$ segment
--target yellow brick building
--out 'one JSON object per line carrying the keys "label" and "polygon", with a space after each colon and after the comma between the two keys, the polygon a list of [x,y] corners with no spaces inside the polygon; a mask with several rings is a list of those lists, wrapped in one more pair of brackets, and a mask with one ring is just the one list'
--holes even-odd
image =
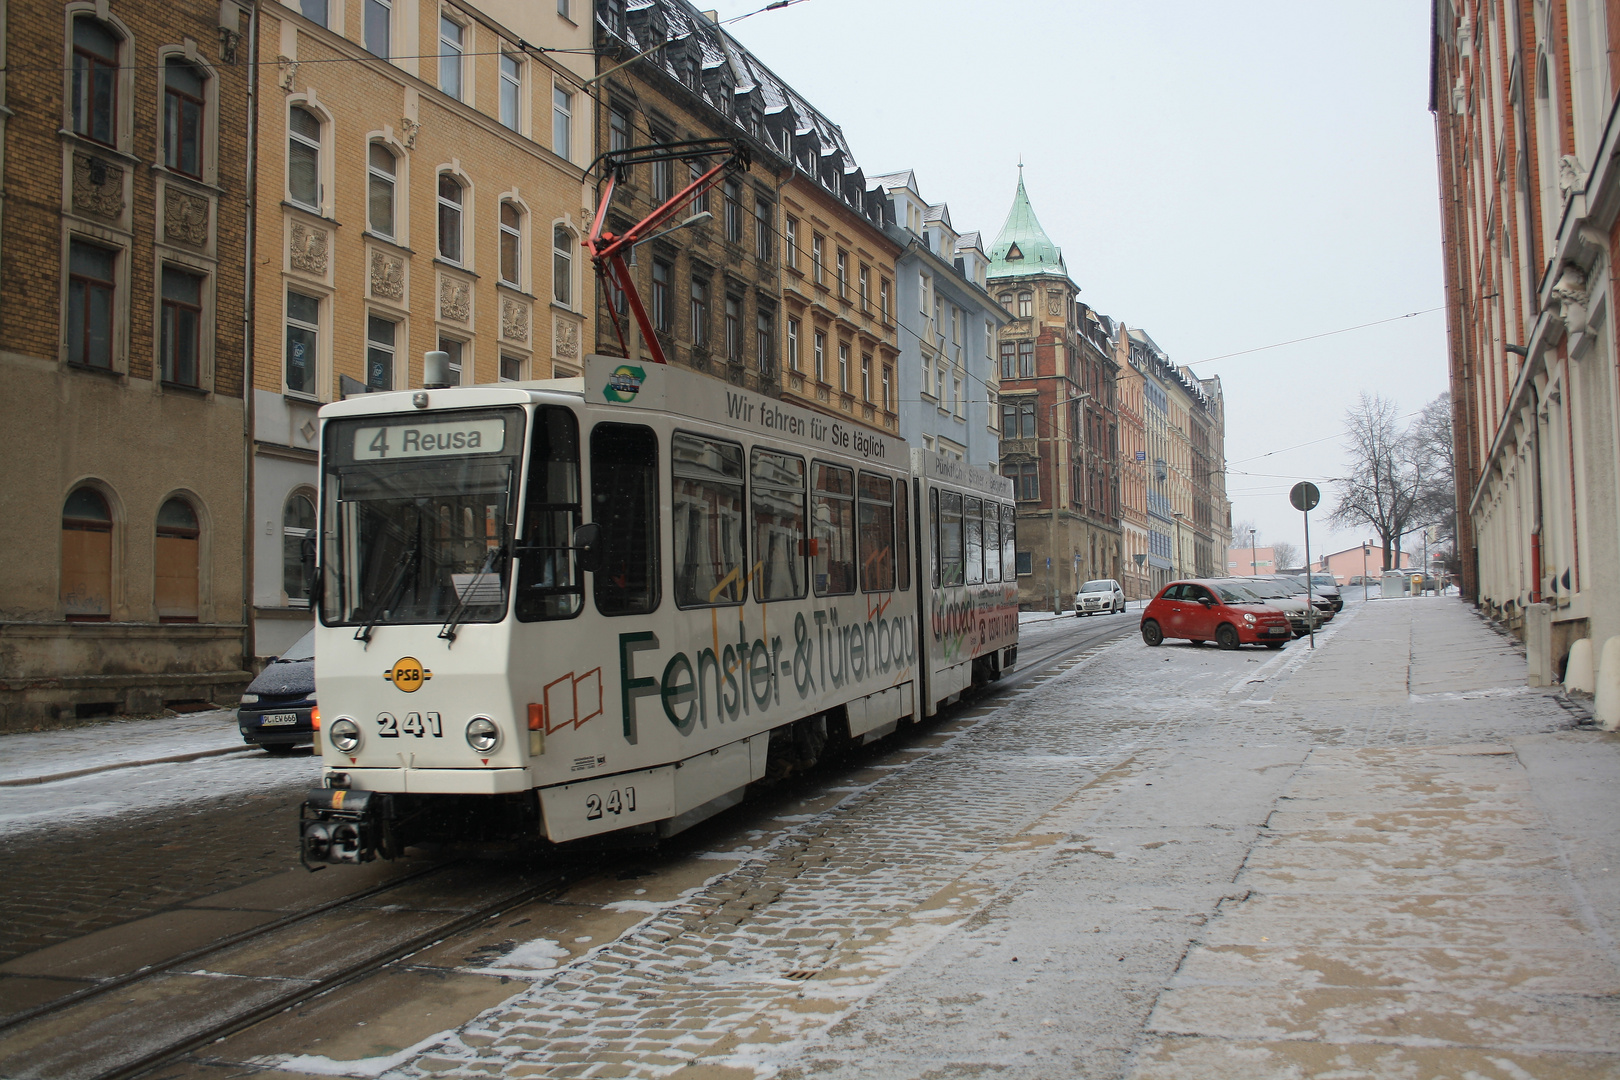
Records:
{"label": "yellow brick building", "polygon": [[591,195],[583,172],[594,156],[590,0],[485,0],[479,5],[444,0],[284,0],[262,4],[256,46],[264,77],[259,98],[253,337],[253,598],[260,656],[279,653],[310,624],[298,548],[314,527],[318,406],[352,393],[420,387],[426,351],[450,353],[452,381],[465,384],[577,375],[584,344],[593,340],[593,282],[582,248]]}

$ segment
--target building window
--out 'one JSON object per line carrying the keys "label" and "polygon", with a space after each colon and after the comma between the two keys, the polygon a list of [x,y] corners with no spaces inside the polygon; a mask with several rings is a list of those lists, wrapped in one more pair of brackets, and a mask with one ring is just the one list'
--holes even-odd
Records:
{"label": "building window", "polygon": [[112,537],[113,521],[106,500],[92,488],[80,487],[72,492],[65,503],[62,518],[62,559],[59,597],[67,621],[106,621],[110,618]]}
{"label": "building window", "polygon": [[509,201],[502,201],[500,208],[500,275],[502,281],[515,287],[521,287],[522,215],[517,205]]}
{"label": "building window", "polygon": [[790,269],[796,269],[797,257],[797,231],[798,223],[796,219],[790,216],[785,218],[784,225],[784,263]]}
{"label": "building window", "polygon": [[814,376],[818,383],[825,383],[825,349],[826,345],[824,333],[814,332],[813,353]]}
{"label": "building window", "polygon": [[514,382],[523,381],[526,362],[523,358],[502,354],[500,358],[500,369],[498,378],[499,382]]}
{"label": "building window", "polygon": [[364,27],[365,49],[384,59],[388,59],[391,55],[390,47],[392,4],[391,0],[364,0]]}
{"label": "building window", "polygon": [[848,279],[847,271],[848,257],[846,252],[841,250],[836,253],[836,275],[837,291],[840,298],[846,298],[848,294]]}
{"label": "building window", "polygon": [[863,352],[861,359],[861,385],[863,401],[872,402],[871,366],[872,356]]}
{"label": "building window", "polygon": [[368,148],[368,222],[370,230],[377,235],[391,239],[395,237],[396,158],[392,151],[380,142],[373,141]]}
{"label": "building window", "polygon": [[394,375],[397,323],[376,315],[369,315],[368,320],[367,345],[367,358],[365,376],[367,388],[374,391],[390,391],[394,389]]}
{"label": "building window", "polygon": [[733,180],[727,180],[723,188],[724,212],[724,231],[726,240],[733,243],[742,243],[743,233],[740,197],[741,193],[739,183]]}
{"label": "building window", "polygon": [[447,366],[448,370],[446,382],[450,386],[458,386],[463,385],[463,368],[465,343],[459,340],[441,336],[438,340],[438,349],[447,354],[449,358]]}
{"label": "building window", "polygon": [[316,393],[320,306],[320,299],[289,290],[287,294],[285,371],[287,392],[313,397]]}
{"label": "building window", "polygon": [[161,335],[161,377],[163,382],[197,388],[200,384],[200,366],[203,277],[164,265],[162,270]]}
{"label": "building window", "polygon": [[863,265],[858,268],[858,295],[860,306],[863,312],[869,310],[869,302],[870,298],[869,285],[870,272],[867,266]]}
{"label": "building window", "polygon": [[571,19],[571,15],[570,10],[571,0],[557,0],[557,12],[560,16]]}
{"label": "building window", "polygon": [[171,498],[162,505],[157,516],[155,546],[155,606],[159,622],[197,622],[199,613],[199,535],[198,518],[193,508],[182,498]]}
{"label": "building window", "polygon": [[[670,160],[655,161],[650,166],[652,190],[652,201],[657,206],[661,206],[672,198],[674,194],[673,186],[674,162]],[[654,128],[649,129],[649,140],[654,145],[662,145],[673,141],[669,134]]]}
{"label": "building window", "polygon": [[288,200],[319,212],[321,190],[320,173],[321,122],[311,111],[296,105],[289,109],[288,136]]}
{"label": "building window", "polygon": [[111,370],[112,365],[116,254],[113,250],[75,239],[70,242],[68,296],[68,358],[70,363]]}
{"label": "building window", "polygon": [[1014,342],[1002,342],[1000,346],[1001,368],[1001,378],[1011,379],[1016,377],[1016,346]]}
{"label": "building window", "polygon": [[500,122],[516,132],[521,129],[522,82],[522,62],[519,57],[503,52],[500,57],[499,68],[500,93],[499,98]]}
{"label": "building window", "polygon": [[438,255],[449,262],[461,264],[463,256],[462,229],[463,186],[449,173],[441,173],[438,178],[437,199],[438,221]]}
{"label": "building window", "polygon": [[756,199],[755,205],[756,245],[756,257],[763,262],[769,262],[772,257],[773,216],[771,204],[763,199]]}
{"label": "building window", "polygon": [[1008,439],[1035,438],[1035,402],[1031,400],[1013,400],[1003,402],[1001,409],[1003,437]]}
{"label": "building window", "polygon": [[879,294],[880,300],[880,316],[886,323],[890,318],[890,285],[889,280],[885,279],[881,281]]}
{"label": "building window", "polygon": [[959,378],[953,378],[952,382],[953,398],[953,411],[958,418],[962,418],[964,413],[964,407],[965,403],[963,399],[962,388],[962,380]]}
{"label": "building window", "polygon": [[740,298],[727,294],[724,303],[724,339],[725,355],[729,361],[740,362],[742,358],[741,352],[740,331],[742,302]]}
{"label": "building window", "polygon": [[300,11],[304,16],[324,28],[329,28],[329,0],[300,0]]}
{"label": "building window", "polygon": [[892,367],[885,365],[882,372],[882,378],[883,408],[885,412],[892,412]]}
{"label": "building window", "polygon": [[571,160],[571,130],[573,95],[559,86],[555,86],[553,97],[553,123],[552,146],[554,153],[566,160]]}
{"label": "building window", "polygon": [[824,285],[824,239],[819,235],[812,235],[812,280],[817,285]]}
{"label": "building window", "polygon": [[799,338],[801,321],[790,317],[787,321],[787,349],[789,368],[794,371],[800,371]]}
{"label": "building window", "polygon": [[1023,292],[1018,294],[1018,317],[1023,318],[1028,318],[1032,317],[1032,294],[1028,292]]}
{"label": "building window", "polygon": [[202,177],[202,132],[206,78],[197,67],[181,59],[169,58],[165,63],[164,153],[166,167],[185,175],[197,178]]}
{"label": "building window", "polygon": [[763,310],[756,313],[756,359],[761,373],[769,374],[774,371],[773,338],[773,316],[771,312]]}
{"label": "building window", "polygon": [[707,345],[708,298],[708,283],[694,277],[691,282],[690,295],[690,308],[691,340],[694,347],[702,347]]}
{"label": "building window", "polygon": [[456,100],[463,100],[463,60],[465,27],[441,13],[439,24],[439,86],[442,91]]}
{"label": "building window", "polygon": [[840,343],[838,347],[839,389],[846,394],[850,391],[850,352],[848,344]]}
{"label": "building window", "polygon": [[573,234],[567,229],[561,226],[555,226],[553,241],[554,248],[553,261],[553,294],[555,302],[566,307],[571,306],[571,276],[572,270]]}
{"label": "building window", "polygon": [[1018,576],[1029,576],[1033,573],[1032,566],[1032,553],[1027,551],[1016,551],[1016,571]]}
{"label": "building window", "polygon": [[1005,466],[1003,470],[1005,476],[1014,480],[1015,498],[1021,501],[1034,501],[1039,499],[1039,488],[1038,465],[1032,462]]}
{"label": "building window", "polygon": [[667,333],[670,329],[671,321],[671,291],[672,267],[668,262],[655,258],[652,269],[652,320],[655,331]]}
{"label": "building window", "polygon": [[305,570],[305,544],[310,543],[310,554],[313,561],[313,546],[316,533],[316,514],[313,499],[305,493],[293,493],[284,504],[282,537],[283,559],[283,591],[290,607],[307,607],[309,582]]}
{"label": "building window", "polygon": [[[709,208],[708,189],[704,190],[694,197],[690,207],[691,213],[696,214],[708,212]],[[701,178],[706,170],[696,161],[689,163],[689,175],[691,182],[695,183]]]}
{"label": "building window", "polygon": [[609,110],[609,143],[608,150],[613,151],[623,151],[631,147],[631,123],[629,113],[621,107],[614,106]]}
{"label": "building window", "polygon": [[1033,350],[1035,344],[1031,341],[1023,341],[1018,344],[1019,364],[1019,378],[1032,378],[1035,374],[1035,368]]}
{"label": "building window", "polygon": [[72,96],[73,131],[77,134],[107,145],[115,144],[117,131],[117,94],[120,38],[99,20],[87,16],[73,19]]}

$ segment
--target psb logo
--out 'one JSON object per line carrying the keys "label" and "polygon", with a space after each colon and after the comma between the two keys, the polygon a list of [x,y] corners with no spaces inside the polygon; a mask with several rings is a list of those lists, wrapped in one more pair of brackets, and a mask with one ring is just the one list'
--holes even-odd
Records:
{"label": "psb logo", "polygon": [[397,689],[407,693],[412,693],[419,689],[424,682],[432,678],[432,672],[424,668],[416,658],[407,656],[398,660],[383,676],[387,680],[393,682]]}
{"label": "psb logo", "polygon": [[623,403],[632,402],[639,392],[646,377],[644,369],[638,366],[620,365],[609,375],[604,391],[604,398],[610,402]]}

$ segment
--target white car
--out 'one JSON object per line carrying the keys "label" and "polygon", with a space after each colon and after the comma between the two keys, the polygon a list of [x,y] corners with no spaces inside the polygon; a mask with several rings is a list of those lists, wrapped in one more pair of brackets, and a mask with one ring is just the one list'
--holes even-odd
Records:
{"label": "white car", "polygon": [[1126,604],[1123,591],[1118,582],[1113,579],[1099,579],[1086,582],[1076,596],[1074,613],[1076,617],[1095,614],[1124,612]]}

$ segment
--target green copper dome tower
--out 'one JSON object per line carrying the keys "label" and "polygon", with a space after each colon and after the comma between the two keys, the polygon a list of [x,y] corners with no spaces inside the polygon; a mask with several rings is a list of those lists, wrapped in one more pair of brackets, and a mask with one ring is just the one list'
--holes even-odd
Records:
{"label": "green copper dome tower", "polygon": [[989,253],[990,265],[987,274],[989,280],[1046,273],[1068,276],[1061,251],[1051,240],[1036,217],[1023,184],[1021,164],[1014,202],[1002,229]]}

